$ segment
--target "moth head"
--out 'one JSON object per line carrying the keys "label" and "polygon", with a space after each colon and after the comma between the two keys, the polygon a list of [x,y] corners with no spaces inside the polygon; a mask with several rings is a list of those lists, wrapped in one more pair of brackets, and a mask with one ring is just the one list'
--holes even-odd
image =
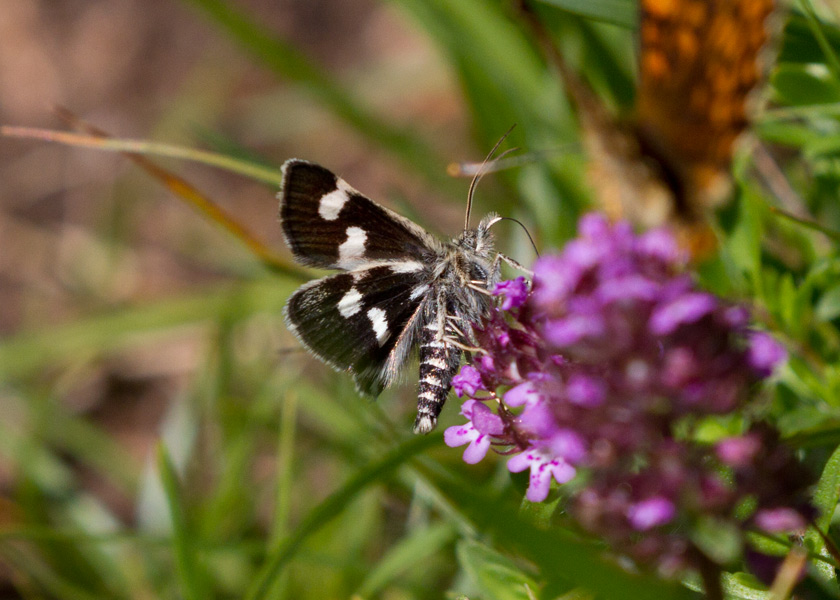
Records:
{"label": "moth head", "polygon": [[493,236],[489,228],[496,223],[503,219],[495,213],[490,213],[481,220],[477,227],[465,230],[454,242],[456,246],[469,250],[480,256],[488,256],[493,252],[494,244]]}

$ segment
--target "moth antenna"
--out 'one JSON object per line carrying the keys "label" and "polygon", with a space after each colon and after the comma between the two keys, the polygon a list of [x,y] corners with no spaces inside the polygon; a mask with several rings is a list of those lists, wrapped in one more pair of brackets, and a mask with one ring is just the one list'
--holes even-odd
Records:
{"label": "moth antenna", "polygon": [[534,250],[537,257],[541,256],[538,249],[529,231],[525,225],[520,221],[514,218],[510,217],[500,217],[495,218],[488,228],[503,220],[511,221],[516,223],[522,228],[529,240]]}
{"label": "moth antenna", "polygon": [[453,177],[473,177],[480,169],[485,174],[492,173],[546,160],[553,156],[561,155],[579,149],[580,144],[570,143],[555,148],[533,151],[519,155],[505,158],[509,151],[485,164],[478,162],[467,161],[450,163],[447,167],[447,174]]}
{"label": "moth antenna", "polygon": [[[464,231],[469,230],[469,222],[474,191],[477,184],[483,175],[483,169],[501,144],[509,135],[515,127],[515,124],[510,127],[496,143],[483,161],[481,166],[472,178],[468,192]],[[499,158],[501,158],[515,149],[510,149],[501,155]]]}

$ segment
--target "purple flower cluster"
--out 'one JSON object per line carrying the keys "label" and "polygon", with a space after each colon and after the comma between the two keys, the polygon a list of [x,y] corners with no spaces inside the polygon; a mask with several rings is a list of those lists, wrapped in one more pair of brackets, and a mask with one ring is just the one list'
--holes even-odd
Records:
{"label": "purple flower cluster", "polygon": [[583,528],[608,541],[619,551],[670,573],[691,563],[691,531],[700,520],[711,520],[739,530],[750,528],[772,533],[804,529],[812,515],[805,491],[810,480],[769,428],[757,426],[738,436],[701,444],[694,432],[705,417],[731,414],[747,405],[757,385],[786,354],[768,335],[748,329],[749,312],[698,289],[684,269],[684,260],[673,238],[662,229],[636,236],[627,224],[612,225],[599,215],[588,215],[580,221],[579,234],[559,255],[540,258],[535,265],[532,291],[523,277],[499,284],[495,294],[502,296],[501,307],[476,335],[480,351],[452,382],[458,396],[468,396],[461,409],[468,422],[445,430],[445,442],[452,447],[468,444],[463,460],[471,464],[481,461],[491,446],[508,455],[510,472],[531,471],[526,497],[535,503],[548,498],[552,479],[562,485],[583,471],[587,476],[569,500],[569,510]]}

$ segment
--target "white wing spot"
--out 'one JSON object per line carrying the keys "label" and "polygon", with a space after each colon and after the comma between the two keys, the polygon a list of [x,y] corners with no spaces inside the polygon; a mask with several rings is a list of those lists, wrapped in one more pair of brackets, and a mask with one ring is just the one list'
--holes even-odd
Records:
{"label": "white wing spot", "polygon": [[406,262],[401,262],[391,265],[391,271],[396,274],[405,273],[417,272],[422,270],[424,265],[418,261],[404,261]]}
{"label": "white wing spot", "polygon": [[338,310],[342,317],[349,318],[357,313],[361,310],[361,304],[362,296],[355,287],[347,292],[338,303]]}
{"label": "white wing spot", "polygon": [[321,197],[318,209],[319,214],[324,220],[333,221],[337,219],[343,207],[350,198],[349,193],[350,188],[344,181],[339,179],[337,183],[337,189]]}
{"label": "white wing spot", "polygon": [[380,308],[375,307],[368,310],[367,315],[371,322],[378,343],[381,347],[389,337],[388,325],[385,311]]}
{"label": "white wing spot", "polygon": [[347,227],[347,239],[339,247],[339,255],[338,266],[344,269],[353,269],[364,256],[367,234],[361,227]]}

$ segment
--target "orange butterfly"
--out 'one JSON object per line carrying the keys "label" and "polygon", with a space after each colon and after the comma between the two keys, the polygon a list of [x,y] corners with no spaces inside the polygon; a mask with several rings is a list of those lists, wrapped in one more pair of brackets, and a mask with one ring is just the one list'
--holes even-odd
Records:
{"label": "orange butterfly", "polygon": [[619,126],[589,89],[560,63],[570,93],[578,108],[586,147],[591,160],[591,180],[603,205],[612,218],[627,218],[645,227],[669,223],[696,257],[714,248],[714,237],[706,222],[706,214],[729,198],[732,186],[730,170],[735,141],[749,124],[751,93],[761,78],[760,55],[769,35],[765,25],[774,8],[772,0],[640,0],[640,76],[634,120]]}

